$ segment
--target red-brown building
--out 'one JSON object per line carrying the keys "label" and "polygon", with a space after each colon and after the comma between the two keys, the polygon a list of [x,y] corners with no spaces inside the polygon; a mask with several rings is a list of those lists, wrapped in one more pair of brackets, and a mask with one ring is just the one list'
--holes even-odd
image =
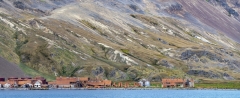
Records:
{"label": "red-brown building", "polygon": [[29,77],[21,78],[13,77],[11,77],[6,80],[8,81],[0,81],[0,84],[5,85],[6,84],[10,84],[10,87],[33,87],[33,86],[37,81],[41,81],[42,84],[47,84],[46,79],[42,77],[37,77],[33,78]]}
{"label": "red-brown building", "polygon": [[112,82],[109,80],[99,80],[101,81],[96,80],[94,81],[89,81],[86,83],[88,88],[90,87],[94,88],[98,88],[111,87]]}
{"label": "red-brown building", "polygon": [[164,88],[168,88],[183,87],[194,87],[194,80],[192,79],[162,79],[162,87]]}
{"label": "red-brown building", "polygon": [[66,88],[77,87],[81,87],[86,86],[86,84],[89,80],[89,78],[87,77],[57,77],[56,80],[57,81],[49,82],[49,86],[50,85],[53,87]]}

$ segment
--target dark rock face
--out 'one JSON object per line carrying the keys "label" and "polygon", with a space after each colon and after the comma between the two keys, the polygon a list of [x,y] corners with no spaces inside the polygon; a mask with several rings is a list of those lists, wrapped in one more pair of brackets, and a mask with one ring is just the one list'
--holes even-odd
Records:
{"label": "dark rock face", "polygon": [[127,74],[121,71],[119,73],[120,75],[121,76],[116,79],[122,80],[126,80],[128,76],[127,75]]}
{"label": "dark rock face", "polygon": [[144,13],[145,12],[141,10],[138,6],[132,4],[128,6],[130,7],[130,8],[136,12],[140,13]]}
{"label": "dark rock face", "polygon": [[93,75],[97,76],[103,73],[104,73],[104,69],[101,67],[97,67],[96,69],[92,71]]}
{"label": "dark rock face", "polygon": [[137,76],[138,78],[137,71],[138,70],[129,70],[127,74],[128,74],[129,78],[133,80],[136,80]]}
{"label": "dark rock face", "polygon": [[203,63],[207,63],[207,60],[205,59],[201,59],[199,60]]}
{"label": "dark rock face", "polygon": [[117,69],[112,69],[114,70],[111,70],[108,76],[109,78],[116,81],[120,81],[128,79],[128,75],[125,73]]}
{"label": "dark rock face", "polygon": [[20,1],[15,1],[17,2],[13,2],[13,4],[15,7],[23,10],[27,8],[24,3]]}
{"label": "dark rock face", "polygon": [[189,59],[196,62],[198,62],[201,60],[199,58],[196,54],[194,55]]}
{"label": "dark rock face", "polygon": [[226,64],[229,66],[230,70],[234,70],[240,72],[239,67],[240,69],[240,62],[235,60],[234,61],[226,60]]}
{"label": "dark rock face", "polygon": [[181,4],[177,3],[174,3],[176,4],[172,4],[169,8],[170,11],[182,11],[183,10],[183,6]]}
{"label": "dark rock face", "polygon": [[[224,8],[229,14],[230,15],[234,15],[232,16],[238,17],[239,15],[234,9],[229,6],[226,0],[209,0],[210,3],[215,5],[219,5],[223,7],[224,7]],[[235,0],[230,1],[236,6],[239,6],[239,1],[235,1],[237,0],[233,1]]]}
{"label": "dark rock face", "polygon": [[151,76],[149,80],[155,82],[161,82],[162,78],[158,75],[152,77]]}
{"label": "dark rock face", "polygon": [[223,73],[223,75],[222,75],[225,80],[234,80],[234,78],[228,74],[227,73]]}
{"label": "dark rock face", "polygon": [[166,60],[162,60],[158,62],[157,61],[157,65],[161,65],[166,67],[169,68],[173,68],[174,66],[167,61]]}
{"label": "dark rock face", "polygon": [[182,53],[180,57],[183,60],[188,60],[196,62],[202,61],[200,62],[205,63],[209,62],[205,59],[198,59],[202,57],[203,57],[203,56],[208,58],[209,60],[219,63],[226,65],[230,70],[234,70],[238,72],[240,72],[240,62],[235,60],[232,60],[228,58],[224,58],[220,56],[221,55],[226,55],[233,56],[235,55],[231,52],[227,51],[223,49],[222,50],[221,48],[219,53],[220,55],[218,55],[207,51],[198,51],[188,50]]}
{"label": "dark rock face", "polygon": [[193,55],[193,51],[189,50],[186,51],[182,53],[180,58],[183,60],[187,60],[189,58]]}
{"label": "dark rock face", "polygon": [[109,74],[109,77],[112,78],[116,76],[116,69],[112,70]]}
{"label": "dark rock face", "polygon": [[187,73],[187,74],[197,76],[204,77],[208,78],[217,79],[221,78],[221,76],[211,71],[207,72],[209,71],[199,70],[189,70]]}
{"label": "dark rock face", "polygon": [[156,65],[159,65],[164,66],[171,69],[172,68],[175,66],[171,64],[167,61],[165,60],[160,60],[156,62]]}
{"label": "dark rock face", "polygon": [[226,54],[230,56],[234,56],[235,55],[231,52],[226,50],[227,49],[219,48],[221,49],[216,49],[222,54]]}
{"label": "dark rock face", "polygon": [[200,57],[205,56],[211,60],[215,61],[224,62],[224,58],[223,60],[220,56],[217,56],[216,54],[206,51],[196,51],[188,50],[184,52],[183,52],[180,57],[182,60],[187,60],[191,58],[198,62],[199,61],[198,58],[202,58]]}
{"label": "dark rock face", "polygon": [[217,79],[224,78],[226,80],[234,80],[234,78],[228,74],[226,73],[215,73],[212,71],[197,70],[189,70],[187,73],[187,74],[196,76],[209,78],[213,79]]}

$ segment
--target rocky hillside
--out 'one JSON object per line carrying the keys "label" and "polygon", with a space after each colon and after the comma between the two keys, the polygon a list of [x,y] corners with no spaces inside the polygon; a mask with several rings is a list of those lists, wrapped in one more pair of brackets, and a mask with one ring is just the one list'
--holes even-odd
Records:
{"label": "rocky hillside", "polygon": [[20,65],[23,71],[29,75],[43,75],[51,79],[57,76],[87,76],[97,78],[107,78],[116,81],[138,80],[144,78],[154,81],[161,81],[162,78],[193,78],[200,81],[205,79],[220,80],[240,80],[240,48],[239,27],[240,25],[238,13],[239,8],[237,0],[141,0],[0,0],[0,56],[5,58],[10,61]]}

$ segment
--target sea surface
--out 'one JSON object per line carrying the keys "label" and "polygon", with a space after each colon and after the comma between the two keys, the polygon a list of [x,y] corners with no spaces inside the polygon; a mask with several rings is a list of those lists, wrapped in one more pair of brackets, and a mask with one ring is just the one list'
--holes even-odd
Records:
{"label": "sea surface", "polygon": [[240,98],[240,90],[0,90],[0,98]]}

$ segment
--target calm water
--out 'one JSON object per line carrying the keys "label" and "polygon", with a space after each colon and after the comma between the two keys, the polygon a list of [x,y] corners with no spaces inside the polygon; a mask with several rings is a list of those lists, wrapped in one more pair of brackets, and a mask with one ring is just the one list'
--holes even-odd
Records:
{"label": "calm water", "polygon": [[38,91],[26,90],[28,91],[14,90],[0,90],[0,98],[240,98],[240,91],[234,90],[52,90]]}

